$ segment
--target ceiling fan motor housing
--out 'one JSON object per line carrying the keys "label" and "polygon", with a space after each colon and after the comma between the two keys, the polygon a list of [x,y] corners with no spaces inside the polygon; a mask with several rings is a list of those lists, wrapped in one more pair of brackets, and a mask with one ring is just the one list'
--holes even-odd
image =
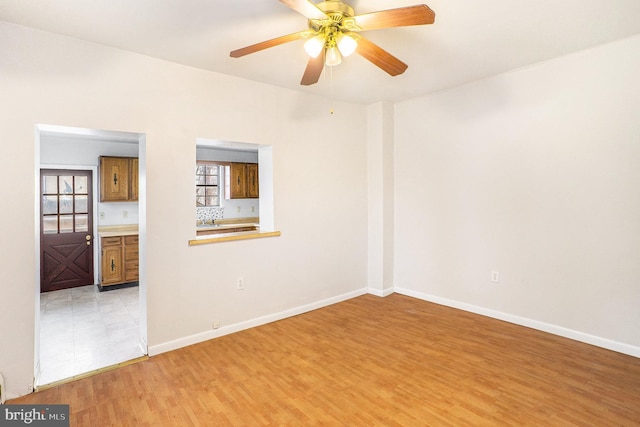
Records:
{"label": "ceiling fan motor housing", "polygon": [[354,16],[355,13],[352,7],[338,0],[328,0],[320,3],[316,4],[317,7],[328,15],[334,14],[341,14],[349,17]]}
{"label": "ceiling fan motor housing", "polygon": [[312,19],[308,21],[309,28],[319,34],[324,34],[329,42],[334,41],[336,33],[348,31],[357,31],[353,24],[349,25],[348,20],[343,19],[353,17],[355,14],[354,9],[349,5],[338,0],[327,0],[316,4],[317,8],[323,11],[329,18],[320,20]]}

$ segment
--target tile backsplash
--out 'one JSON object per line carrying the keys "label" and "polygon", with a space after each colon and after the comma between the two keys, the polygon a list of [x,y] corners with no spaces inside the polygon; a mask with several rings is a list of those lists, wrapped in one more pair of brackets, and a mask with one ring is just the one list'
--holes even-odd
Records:
{"label": "tile backsplash", "polygon": [[216,219],[223,219],[224,207],[196,207],[196,223],[212,223]]}

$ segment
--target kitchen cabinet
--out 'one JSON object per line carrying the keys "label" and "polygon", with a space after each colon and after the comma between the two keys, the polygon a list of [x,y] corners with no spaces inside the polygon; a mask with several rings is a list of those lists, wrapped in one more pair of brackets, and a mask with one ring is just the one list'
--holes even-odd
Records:
{"label": "kitchen cabinet", "polygon": [[130,235],[124,237],[124,262],[125,266],[124,271],[124,281],[129,282],[138,281],[139,277],[139,254],[138,235]]}
{"label": "kitchen cabinet", "polygon": [[259,183],[258,168],[258,164],[250,163],[246,163],[246,194],[247,198],[259,198]]}
{"label": "kitchen cabinet", "polygon": [[139,276],[138,234],[130,235],[101,237],[101,287],[103,287],[138,281]]}
{"label": "kitchen cabinet", "polygon": [[229,198],[233,199],[250,198],[259,198],[258,164],[252,163],[231,163],[227,170],[227,180],[230,193]]}
{"label": "kitchen cabinet", "polygon": [[100,172],[99,176],[100,184],[100,202],[106,202],[133,201],[138,201],[138,158],[122,157],[100,156]]}
{"label": "kitchen cabinet", "polygon": [[123,240],[121,235],[116,237],[103,237],[101,240],[101,285],[104,286],[122,283],[124,275],[123,274],[124,269],[123,258]]}
{"label": "kitchen cabinet", "polygon": [[130,158],[129,177],[129,200],[134,201],[138,201],[138,166],[139,162],[138,158]]}
{"label": "kitchen cabinet", "polygon": [[229,166],[230,171],[229,178],[230,198],[233,199],[246,198],[246,168],[244,163],[231,163],[230,168]]}

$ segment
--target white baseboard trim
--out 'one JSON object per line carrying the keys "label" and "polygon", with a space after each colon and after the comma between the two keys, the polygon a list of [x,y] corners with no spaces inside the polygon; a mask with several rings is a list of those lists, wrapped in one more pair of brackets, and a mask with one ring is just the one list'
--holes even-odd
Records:
{"label": "white baseboard trim", "polygon": [[531,328],[596,346],[621,353],[640,358],[640,347],[635,346],[596,336],[555,325],[486,308],[458,301],[427,294],[403,288],[397,287],[393,290],[397,293],[442,305],[505,321],[511,323]]}
{"label": "white baseboard trim", "polygon": [[368,293],[368,289],[364,288],[294,308],[230,325],[222,326],[218,329],[210,330],[163,343],[156,345],[149,346],[148,349],[149,356],[152,356],[209,340],[276,321],[291,317],[354,298]]}
{"label": "white baseboard trim", "polygon": [[368,293],[379,297],[385,297],[394,293],[394,288],[388,288],[381,290],[372,288],[368,288]]}

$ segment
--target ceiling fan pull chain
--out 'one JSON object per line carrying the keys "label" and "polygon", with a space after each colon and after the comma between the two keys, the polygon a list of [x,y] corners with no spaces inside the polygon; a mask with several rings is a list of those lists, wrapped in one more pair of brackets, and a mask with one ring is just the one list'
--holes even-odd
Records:
{"label": "ceiling fan pull chain", "polygon": [[330,114],[332,115],[334,114],[334,110],[333,87],[333,67],[326,67],[329,68],[330,90]]}

